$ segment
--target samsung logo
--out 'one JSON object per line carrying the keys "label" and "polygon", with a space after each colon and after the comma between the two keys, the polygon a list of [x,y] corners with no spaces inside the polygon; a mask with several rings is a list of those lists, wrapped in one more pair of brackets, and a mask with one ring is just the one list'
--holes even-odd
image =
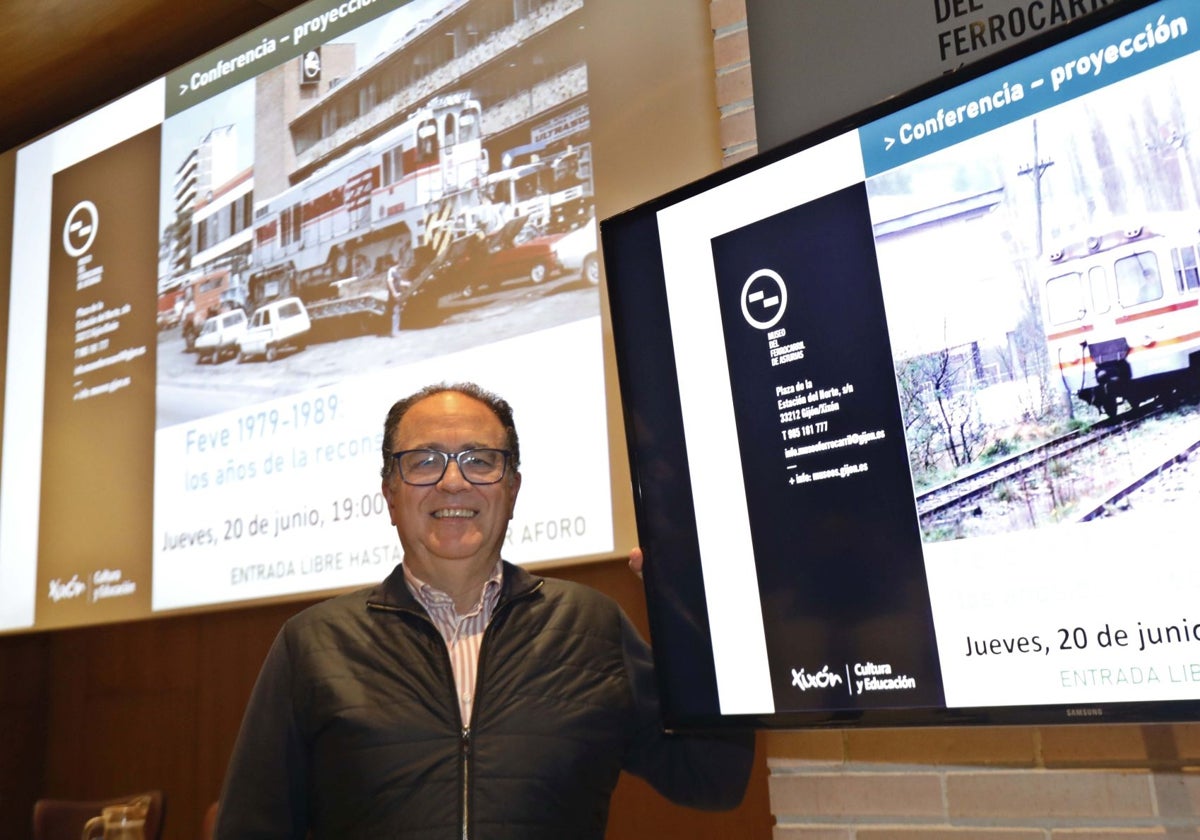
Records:
{"label": "samsung logo", "polygon": [[1104,709],[1097,707],[1084,707],[1080,708],[1068,708],[1066,711],[1066,717],[1102,717],[1104,714]]}

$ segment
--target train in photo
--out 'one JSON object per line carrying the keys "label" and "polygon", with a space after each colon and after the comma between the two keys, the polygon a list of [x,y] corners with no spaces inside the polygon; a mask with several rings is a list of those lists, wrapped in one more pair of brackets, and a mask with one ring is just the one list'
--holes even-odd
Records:
{"label": "train in photo", "polygon": [[[314,303],[333,295],[330,305],[345,311],[353,301],[368,308],[382,308],[387,300],[380,282],[373,296],[367,279],[380,277],[391,265],[411,259],[412,250],[449,234],[456,219],[461,217],[456,198],[476,192],[490,169],[481,136],[479,103],[463,92],[435,98],[396,127],[272,198],[256,202],[253,241],[253,267],[248,288],[251,306],[292,294]],[[346,283],[357,279],[362,288]]]}
{"label": "train in photo", "polygon": [[1170,214],[1100,227],[1092,233],[1053,247],[1047,254],[1049,263],[1042,291],[1043,316],[1051,363],[1067,390],[1110,417],[1116,415],[1122,402],[1134,407],[1147,400],[1194,388],[1200,383],[1200,214]]}

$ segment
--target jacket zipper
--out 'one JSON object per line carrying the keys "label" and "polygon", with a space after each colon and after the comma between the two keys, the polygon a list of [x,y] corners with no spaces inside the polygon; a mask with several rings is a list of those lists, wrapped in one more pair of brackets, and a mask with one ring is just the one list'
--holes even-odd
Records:
{"label": "jacket zipper", "polygon": [[[469,819],[470,815],[469,802],[471,754],[471,722],[462,722],[460,713],[461,726],[459,747],[462,770],[461,777],[462,829],[461,840],[470,840]],[[478,674],[482,671],[482,667],[487,639],[496,617],[516,602],[524,599],[541,589],[544,582],[540,580],[527,590],[497,604],[485,629],[476,666],[477,673],[475,696],[472,700],[471,713],[472,721],[475,715],[480,688]],[[368,601],[367,607],[385,611],[413,615],[432,627],[440,639],[441,636],[433,622],[423,611]],[[454,684],[452,667],[449,654],[443,642],[441,647],[446,663],[450,665],[453,708],[459,709],[457,686]]]}
{"label": "jacket zipper", "polygon": [[508,600],[497,604],[484,630],[484,635],[480,645],[476,669],[475,695],[472,699],[470,712],[471,718],[463,727],[461,737],[461,752],[463,765],[462,778],[462,840],[470,840],[469,821],[469,804],[471,749],[471,724],[477,712],[478,702],[482,682],[479,677],[483,670],[484,657],[490,633],[496,618],[513,604],[537,592],[544,583],[539,580],[534,586],[524,592],[517,594]]}
{"label": "jacket zipper", "polygon": [[463,781],[461,790],[462,824],[461,840],[469,840],[469,802],[468,798],[470,766],[470,725],[462,721],[457,690],[453,675],[453,667],[444,640],[433,621],[423,610],[368,601],[368,608],[399,614],[409,615],[424,623],[432,629],[440,642],[439,647],[451,677],[450,681],[452,706],[459,718],[460,727],[459,754]]}
{"label": "jacket zipper", "polygon": [[470,726],[463,726],[460,741],[462,764],[462,840],[469,840],[469,796],[471,755]]}

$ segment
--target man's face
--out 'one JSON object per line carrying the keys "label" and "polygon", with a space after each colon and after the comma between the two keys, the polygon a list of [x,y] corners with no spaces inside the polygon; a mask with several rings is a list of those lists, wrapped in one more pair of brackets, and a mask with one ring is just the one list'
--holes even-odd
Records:
{"label": "man's face", "polygon": [[[455,461],[450,461],[441,480],[435,485],[415,486],[404,483],[394,465],[382,486],[392,523],[397,529],[407,562],[422,579],[448,562],[490,567],[498,558],[520,485],[520,475],[510,468],[499,483],[478,486],[465,481]],[[452,453],[472,448],[506,448],[506,435],[500,420],[485,404],[458,392],[442,392],[422,400],[409,409],[392,435],[391,451],[430,448]]]}

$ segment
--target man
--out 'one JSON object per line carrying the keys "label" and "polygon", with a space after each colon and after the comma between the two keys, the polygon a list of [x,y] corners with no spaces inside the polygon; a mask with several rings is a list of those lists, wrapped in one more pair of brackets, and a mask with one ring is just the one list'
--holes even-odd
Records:
{"label": "man", "polygon": [[389,295],[390,317],[390,334],[394,337],[400,335],[401,316],[404,303],[412,284],[409,274],[412,262],[410,255],[407,260],[401,259],[388,268],[385,277]]}
{"label": "man", "polygon": [[382,584],[308,608],[285,624],[268,655],[248,706],[221,795],[217,838],[408,838],[458,840],[603,839],[611,795],[621,768],[640,775],[675,802],[709,808],[733,808],[743,795],[753,757],[752,733],[724,738],[671,736],[661,732],[650,652],[614,601],[584,586],[538,577],[499,559],[521,483],[519,442],[508,403],[472,384],[429,387],[393,405],[384,428],[382,490],[403,550],[403,562]]}

